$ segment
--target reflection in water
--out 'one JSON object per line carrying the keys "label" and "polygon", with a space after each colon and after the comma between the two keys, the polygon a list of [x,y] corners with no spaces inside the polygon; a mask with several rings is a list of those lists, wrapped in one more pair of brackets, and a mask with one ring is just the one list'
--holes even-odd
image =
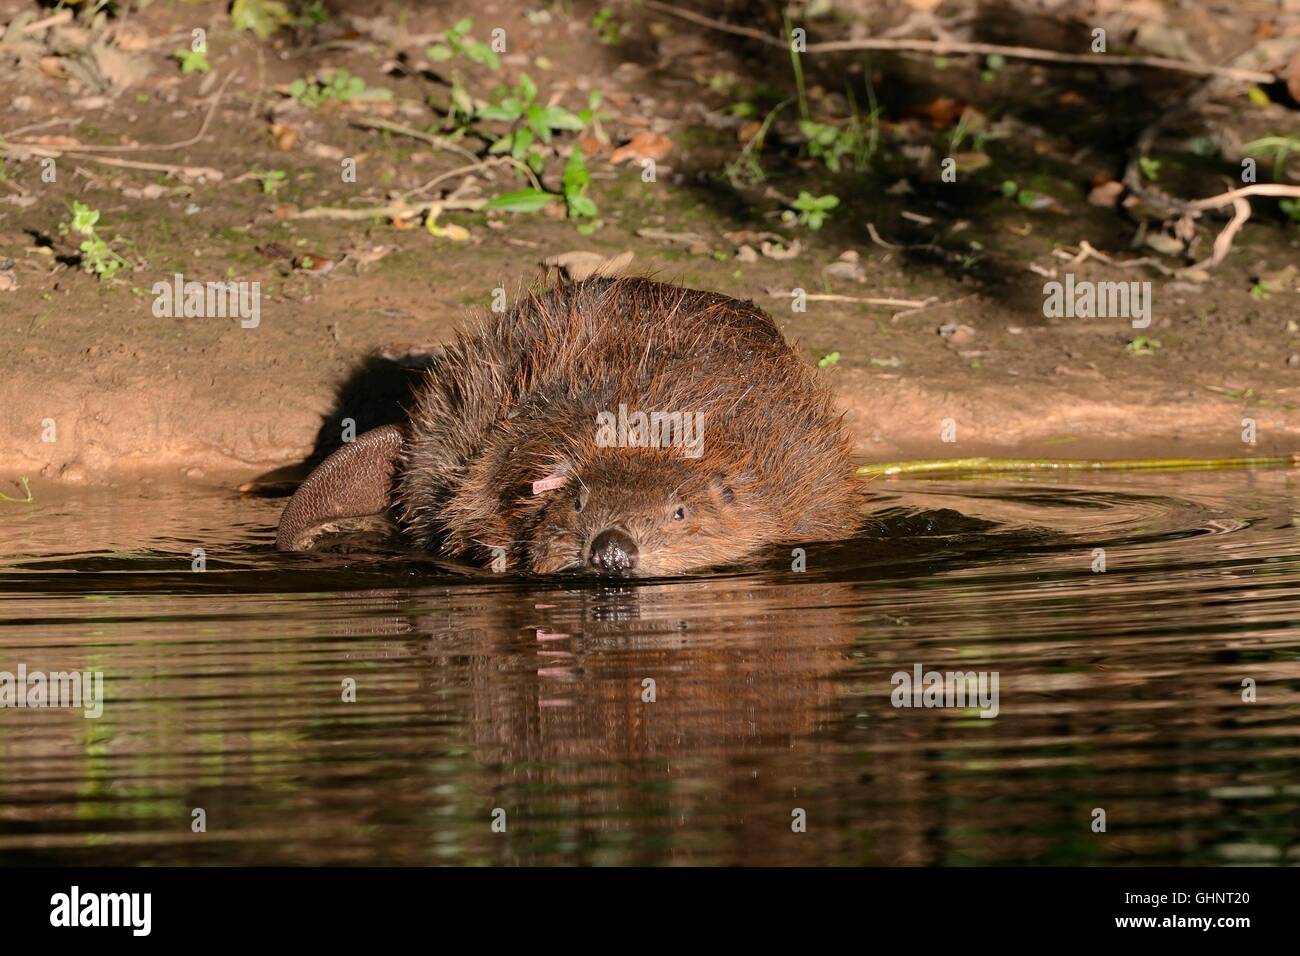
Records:
{"label": "reflection in water", "polygon": [[[91,491],[39,489],[35,507],[0,504],[0,670],[103,670],[107,702],[98,721],[73,710],[0,710],[0,862],[161,863],[1203,863],[1300,861],[1295,822],[1300,796],[1300,655],[1296,477],[1283,472],[879,484],[874,532],[862,541],[807,547],[807,571],[793,574],[786,554],[742,574],[614,586],[587,581],[503,579],[403,557],[277,555],[269,549],[278,502],[161,486]],[[1000,715],[987,721],[974,709],[894,709],[890,676],[919,664],[925,670],[998,672]],[[191,832],[194,809],[206,812],[207,833]],[[1092,832],[1095,809],[1106,811],[1106,833]],[[806,833],[791,830],[796,810],[806,814]],[[1243,681],[1254,681],[1256,701],[1243,702]],[[505,832],[492,830],[495,809],[504,810]],[[198,547],[208,570],[190,571]]]}

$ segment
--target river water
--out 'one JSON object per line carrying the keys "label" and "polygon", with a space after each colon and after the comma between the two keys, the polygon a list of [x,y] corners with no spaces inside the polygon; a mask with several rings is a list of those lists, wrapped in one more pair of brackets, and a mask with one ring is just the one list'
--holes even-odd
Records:
{"label": "river water", "polygon": [[[388,555],[277,555],[272,532],[283,499],[249,497],[225,488],[141,481],[87,490],[36,486],[32,505],[0,501],[0,672],[102,672],[102,715],[70,707],[0,708],[0,863],[758,864],[1300,864],[1300,473],[1258,471],[876,482],[872,530],[859,541],[805,547],[801,572],[786,548],[752,568],[717,576],[619,585],[579,579],[524,580]],[[918,673],[977,673],[996,697],[933,708],[902,689]]]}

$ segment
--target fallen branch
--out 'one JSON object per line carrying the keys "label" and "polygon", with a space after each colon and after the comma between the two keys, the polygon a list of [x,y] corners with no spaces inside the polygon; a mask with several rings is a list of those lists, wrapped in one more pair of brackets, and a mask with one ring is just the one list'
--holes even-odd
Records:
{"label": "fallen branch", "polygon": [[[18,34],[23,36],[38,32],[45,29],[71,22],[73,18],[73,11],[65,9],[45,18],[18,28]],[[4,37],[9,30],[6,26],[0,25],[0,38]]]}
{"label": "fallen branch", "polygon": [[407,199],[427,192],[444,181],[460,175],[477,172],[483,174],[488,180],[493,180],[490,169],[497,166],[506,165],[513,166],[521,170],[527,177],[535,189],[541,191],[542,187],[533,170],[524,163],[510,156],[502,156],[484,160],[476,160],[470,164],[439,174],[420,186],[402,193],[402,198]]}
{"label": "fallen branch", "polygon": [[1250,217],[1252,210],[1245,197],[1255,195],[1300,198],[1300,187],[1281,184],[1253,184],[1210,197],[1185,203],[1186,214],[1193,218],[1205,211],[1231,205],[1235,208],[1232,218],[1215,239],[1212,254],[1206,259],[1196,264],[1194,268],[1207,269],[1219,264],[1231,250],[1233,240]]}
{"label": "fallen branch", "polygon": [[449,139],[431,134],[380,118],[362,116],[349,118],[350,124],[364,128],[382,130],[417,139],[444,150],[455,153],[473,162],[481,162],[476,154]]}
{"label": "fallen branch", "polygon": [[1186,211],[1196,213],[1233,204],[1238,199],[1256,195],[1274,197],[1300,197],[1300,186],[1271,183],[1249,185],[1207,198],[1186,202],[1185,207]]}
{"label": "fallen branch", "polygon": [[1117,260],[1099,251],[1093,247],[1085,240],[1080,240],[1079,245],[1079,252],[1072,256],[1069,252],[1059,249],[1054,249],[1052,254],[1066,261],[1068,265],[1077,265],[1083,262],[1094,259],[1111,266],[1122,268],[1134,268],[1142,266],[1150,266],[1166,276],[1176,276],[1176,270],[1170,268],[1152,257],[1145,257],[1126,260]]}
{"label": "fallen branch", "polygon": [[82,147],[50,147],[21,144],[10,144],[0,143],[0,152],[17,157],[32,155],[53,158],[66,157],[74,160],[92,162],[116,167],[166,173],[188,179],[205,178],[214,181],[222,180],[224,175],[218,168],[137,161],[81,153]]}
{"label": "fallen branch", "polygon": [[487,203],[487,199],[444,199],[412,204],[401,201],[391,203],[384,206],[355,209],[344,209],[332,207],[315,207],[295,213],[289,218],[300,219],[319,219],[353,221],[367,220],[372,218],[403,219],[420,215],[433,209],[444,210],[477,210]]}
{"label": "fallen branch", "polygon": [[[1075,65],[1106,67],[1143,67],[1199,75],[1223,77],[1256,84],[1271,84],[1278,79],[1273,73],[1198,63],[1162,57],[1130,56],[1111,54],[1071,54],[1028,47],[959,41],[873,38],[869,39],[809,43],[804,50],[807,54],[855,51],[882,51],[919,52],[941,55],[955,54],[1000,55],[1006,58]],[[788,41],[752,28],[742,27],[653,0],[643,0],[647,8],[713,29],[752,39],[782,49],[788,49]]]}
{"label": "fallen branch", "polygon": [[1251,206],[1244,198],[1237,197],[1233,202],[1234,208],[1234,215],[1225,228],[1219,233],[1214,242],[1211,256],[1196,264],[1195,268],[1208,269],[1220,263],[1226,256],[1231,249],[1232,242],[1251,215]]}
{"label": "fallen branch", "polygon": [[927,304],[914,308],[906,309],[891,316],[890,323],[895,323],[900,319],[939,308],[943,308],[963,302],[976,297],[973,293],[956,299],[941,302],[933,297]]}
{"label": "fallen branch", "polygon": [[880,236],[873,223],[867,222],[866,226],[869,236],[875,244],[883,248],[890,249],[897,249],[902,247],[897,244],[892,243],[885,240]]}
{"label": "fallen branch", "polygon": [[[803,297],[808,301],[840,302],[902,308],[919,308],[933,304],[936,300],[932,297],[923,300],[864,297],[858,297],[836,294],[805,293]],[[791,290],[784,291],[770,288],[765,290],[770,297],[789,299],[793,297],[795,291]]]}

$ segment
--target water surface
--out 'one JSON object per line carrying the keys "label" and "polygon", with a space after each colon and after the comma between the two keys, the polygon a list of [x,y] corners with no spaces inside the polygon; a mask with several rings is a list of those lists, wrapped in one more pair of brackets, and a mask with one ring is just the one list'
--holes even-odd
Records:
{"label": "water surface", "polygon": [[[0,502],[0,671],[102,670],[106,699],[98,720],[71,709],[0,709],[0,863],[797,864],[1199,864],[1300,862],[1300,528],[1300,475],[1263,471],[963,481],[878,481],[874,532],[858,542],[808,546],[803,573],[780,551],[757,568],[720,576],[622,585],[470,574],[437,563],[360,555],[276,555],[271,542],[281,500],[252,498],[221,488],[140,482],[84,491],[37,486],[35,505]],[[973,708],[894,708],[891,674],[923,670],[997,673],[999,715],[986,720]],[[195,808],[205,812],[207,832],[192,832]],[[1105,810],[1106,832],[1093,832],[1095,810]],[[202,548],[207,570],[190,570]]]}

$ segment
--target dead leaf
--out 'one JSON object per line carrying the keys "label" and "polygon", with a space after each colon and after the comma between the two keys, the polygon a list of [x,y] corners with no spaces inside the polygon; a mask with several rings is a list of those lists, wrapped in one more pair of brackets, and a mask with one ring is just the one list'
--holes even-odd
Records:
{"label": "dead leaf", "polygon": [[581,281],[593,276],[614,276],[623,274],[634,257],[634,253],[629,250],[611,258],[599,253],[584,251],[572,251],[548,257],[542,261],[545,266],[562,269],[572,281]]}
{"label": "dead leaf", "polygon": [[1107,208],[1112,208],[1116,205],[1124,191],[1124,186],[1122,182],[1113,180],[1095,185],[1088,195],[1087,200],[1091,205]]}
{"label": "dead leaf", "polygon": [[984,168],[990,165],[992,161],[987,154],[980,152],[964,152],[956,154],[952,157],[955,161],[957,169],[963,172],[973,172]]}
{"label": "dead leaf", "polygon": [[761,243],[760,250],[764,256],[777,260],[786,260],[795,258],[801,253],[801,242],[796,238],[787,246],[781,243],[776,243],[765,241]]}
{"label": "dead leaf", "polygon": [[337,263],[330,259],[321,255],[310,253],[305,253],[293,259],[293,266],[295,270],[320,275],[327,273],[333,269]]}
{"label": "dead leaf", "polygon": [[114,39],[116,46],[126,52],[138,52],[148,50],[150,45],[149,34],[142,28],[134,24],[124,23],[117,26]]}
{"label": "dead leaf", "polygon": [[272,123],[270,132],[276,149],[282,151],[292,150],[298,141],[299,133],[297,129],[291,125],[279,123]]}
{"label": "dead leaf", "polygon": [[703,237],[698,234],[689,232],[675,232],[654,228],[643,228],[636,231],[638,237],[662,241],[689,246],[703,241]]}
{"label": "dead leaf", "polygon": [[661,134],[650,132],[639,132],[626,144],[614,150],[609,159],[611,164],[618,164],[629,159],[647,159],[658,161],[664,158],[671,150],[674,144],[670,138]]}
{"label": "dead leaf", "polygon": [[976,333],[974,328],[968,325],[954,322],[949,322],[939,327],[938,332],[944,339],[948,346],[956,348],[970,343],[974,338]]}
{"label": "dead leaf", "polygon": [[965,108],[964,105],[951,98],[941,96],[926,104],[919,106],[916,111],[920,115],[928,119],[935,129],[944,129],[950,126],[960,118]]}
{"label": "dead leaf", "polygon": [[149,75],[151,71],[150,61],[146,58],[130,55],[112,47],[102,44],[98,44],[90,48],[100,75],[114,89],[125,89],[139,82]]}

